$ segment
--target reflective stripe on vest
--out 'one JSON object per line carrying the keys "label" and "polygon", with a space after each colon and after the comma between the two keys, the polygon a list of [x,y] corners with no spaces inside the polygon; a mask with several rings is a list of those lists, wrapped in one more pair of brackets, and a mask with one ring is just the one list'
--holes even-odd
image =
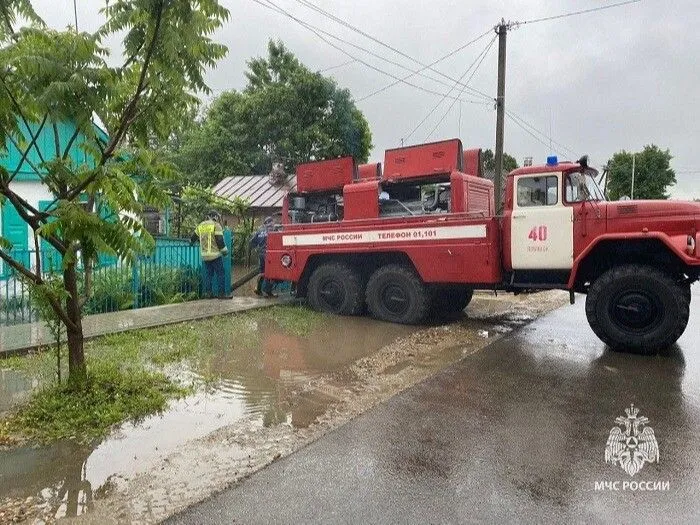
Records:
{"label": "reflective stripe on vest", "polygon": [[223,231],[220,225],[214,221],[206,220],[198,225],[195,231],[199,237],[200,245],[200,251],[202,259],[206,261],[213,260],[221,256],[221,253],[216,243],[215,239],[216,235],[222,235]]}

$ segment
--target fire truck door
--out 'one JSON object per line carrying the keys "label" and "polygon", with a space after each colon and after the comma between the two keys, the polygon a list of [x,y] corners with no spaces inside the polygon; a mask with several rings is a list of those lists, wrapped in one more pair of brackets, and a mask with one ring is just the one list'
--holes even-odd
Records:
{"label": "fire truck door", "polygon": [[543,270],[552,269],[571,269],[573,264],[573,209],[563,205],[561,193],[561,174],[548,173],[540,175],[522,175],[514,178],[514,200],[511,218],[511,253],[513,269]]}

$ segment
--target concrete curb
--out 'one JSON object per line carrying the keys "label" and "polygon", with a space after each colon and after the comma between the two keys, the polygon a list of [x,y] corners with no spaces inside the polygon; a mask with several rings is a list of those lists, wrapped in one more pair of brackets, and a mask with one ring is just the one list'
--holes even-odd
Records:
{"label": "concrete curb", "polygon": [[[297,301],[293,298],[285,299],[270,300],[263,303],[242,306],[238,309],[217,311],[199,311],[194,307],[196,302],[182,303],[192,310],[193,314],[180,318],[165,319],[161,321],[155,321],[137,325],[125,326],[99,333],[93,333],[85,336],[86,341],[109,335],[133,331],[150,329],[194,321],[198,321],[215,317],[234,314],[284,304],[291,304]],[[16,356],[26,355],[32,352],[52,349],[53,343],[46,341],[38,341],[19,346],[8,348],[0,348],[0,359]],[[172,304],[141,309],[151,312],[164,307],[172,307]],[[36,330],[41,330],[42,323],[31,323],[26,330],[31,332],[33,324]],[[63,337],[62,343],[66,342]],[[100,315],[110,315],[108,314],[96,314]],[[90,316],[86,316],[84,320]]]}

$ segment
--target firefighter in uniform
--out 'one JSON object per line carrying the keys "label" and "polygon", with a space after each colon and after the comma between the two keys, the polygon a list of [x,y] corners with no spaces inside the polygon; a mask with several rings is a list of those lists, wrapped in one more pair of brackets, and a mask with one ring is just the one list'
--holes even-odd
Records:
{"label": "firefighter in uniform", "polygon": [[223,229],[219,221],[220,219],[219,214],[215,211],[210,211],[207,215],[207,219],[203,221],[196,227],[194,235],[192,237],[192,242],[199,240],[200,249],[205,277],[205,289],[202,291],[204,296],[217,297],[223,299],[230,298],[225,292],[225,282],[223,256],[228,255],[228,249],[225,244],[223,234]]}

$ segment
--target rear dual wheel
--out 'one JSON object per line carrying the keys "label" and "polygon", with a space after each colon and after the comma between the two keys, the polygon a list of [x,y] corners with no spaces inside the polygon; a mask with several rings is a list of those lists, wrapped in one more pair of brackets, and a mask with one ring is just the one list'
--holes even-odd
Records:
{"label": "rear dual wheel", "polygon": [[381,267],[374,272],[369,279],[366,290],[366,300],[368,308],[375,318],[390,322],[404,324],[418,324],[426,319],[431,303],[430,295],[420,277],[410,268],[404,265],[392,264]]}
{"label": "rear dual wheel", "polygon": [[340,262],[322,264],[315,269],[309,281],[307,296],[310,304],[315,310],[342,315],[359,315],[363,311],[365,302],[373,317],[385,321],[403,324],[418,324],[424,321],[431,310],[442,315],[459,312],[465,308],[471,299],[473,290],[462,287],[442,287],[430,293],[421,279],[410,266],[398,264],[392,264],[380,267],[370,276],[365,290],[363,280],[360,274],[353,266]]}

